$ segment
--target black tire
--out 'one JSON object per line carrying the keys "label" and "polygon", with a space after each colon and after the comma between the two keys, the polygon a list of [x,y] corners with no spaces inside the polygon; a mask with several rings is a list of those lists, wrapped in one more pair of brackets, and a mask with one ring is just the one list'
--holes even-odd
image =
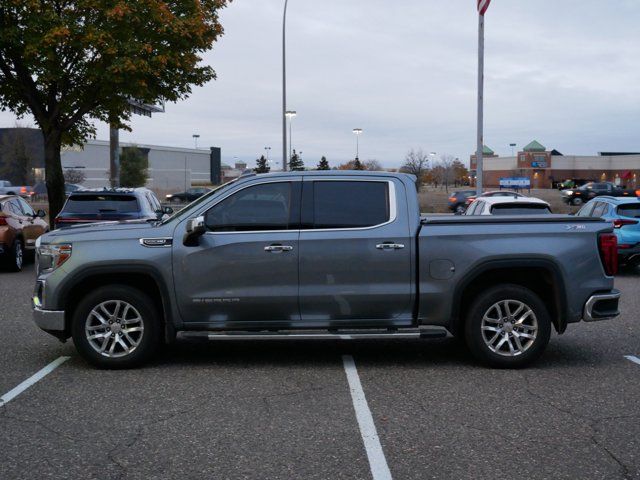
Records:
{"label": "black tire", "polygon": [[[123,369],[141,366],[156,353],[161,342],[161,320],[156,307],[150,297],[143,292],[129,286],[119,285],[109,285],[97,289],[86,296],[80,301],[74,312],[72,320],[72,336],[76,347],[81,356],[89,363],[101,369]],[[139,316],[141,325],[144,330],[140,334],[139,343],[127,354],[115,339],[117,335],[124,335],[125,330],[122,326],[122,333],[111,333],[111,339],[107,346],[118,343],[112,353],[122,356],[109,356],[109,352],[101,353],[93,345],[87,337],[86,326],[93,309],[106,302],[118,302],[125,302],[133,308],[134,315]],[[103,319],[108,320],[110,324],[121,323],[112,320],[113,317],[103,314]],[[107,334],[111,326],[102,330],[93,332]],[[91,321],[102,324],[96,317],[92,316]],[[137,335],[132,334],[135,339]]]}
{"label": "black tire", "polygon": [[12,272],[21,272],[24,264],[24,246],[21,238],[16,238],[12,246],[7,253],[6,260],[7,269]]}
{"label": "black tire", "polygon": [[[465,338],[467,345],[475,357],[485,364],[497,368],[521,368],[530,364],[541,356],[548,344],[551,332],[551,319],[546,307],[540,297],[530,290],[521,286],[509,284],[501,284],[493,287],[478,295],[473,302],[468,311],[465,323]],[[522,315],[506,315],[505,301],[509,302],[509,309],[515,308],[522,304],[526,313],[529,308],[533,315],[529,314],[526,318],[526,322],[519,326],[517,321]],[[488,319],[485,323],[485,327],[497,329],[494,331],[483,332],[483,319],[486,314]],[[510,349],[520,350],[516,344],[516,336],[524,349],[514,355]],[[525,325],[534,323],[537,328],[532,338],[532,328]],[[488,344],[493,337],[497,339],[490,348]],[[502,320],[495,322],[494,318],[502,317]],[[507,340],[501,344],[506,334]],[[485,341],[485,336],[492,337]],[[505,310],[504,314],[498,313]],[[524,339],[524,335],[530,336]]]}
{"label": "black tire", "polygon": [[571,205],[576,206],[580,206],[583,204],[583,200],[579,198],[575,198],[571,200]]}

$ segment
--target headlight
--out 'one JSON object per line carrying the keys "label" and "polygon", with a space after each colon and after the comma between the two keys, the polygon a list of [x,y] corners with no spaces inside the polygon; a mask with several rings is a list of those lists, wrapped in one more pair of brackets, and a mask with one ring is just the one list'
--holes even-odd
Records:
{"label": "headlight", "polygon": [[47,272],[55,270],[67,261],[72,256],[72,244],[54,244],[50,245],[37,245],[37,263],[39,272]]}
{"label": "headlight", "polygon": [[565,193],[569,196],[573,195],[575,193],[572,191],[568,191]]}

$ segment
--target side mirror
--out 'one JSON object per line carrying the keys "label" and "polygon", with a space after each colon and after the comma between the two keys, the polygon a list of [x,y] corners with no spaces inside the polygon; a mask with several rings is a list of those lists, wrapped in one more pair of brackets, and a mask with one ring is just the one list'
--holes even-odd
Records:
{"label": "side mirror", "polygon": [[170,215],[174,213],[174,209],[171,207],[163,207],[163,211],[162,209],[163,214],[165,214]]}
{"label": "side mirror", "polygon": [[199,237],[205,233],[206,229],[205,220],[203,216],[199,216],[188,220],[186,226],[186,231],[183,238],[183,244],[186,246],[197,246],[199,243]]}
{"label": "side mirror", "polygon": [[46,213],[44,210],[41,209],[37,210],[37,211],[35,216],[39,218],[45,218],[47,214]]}

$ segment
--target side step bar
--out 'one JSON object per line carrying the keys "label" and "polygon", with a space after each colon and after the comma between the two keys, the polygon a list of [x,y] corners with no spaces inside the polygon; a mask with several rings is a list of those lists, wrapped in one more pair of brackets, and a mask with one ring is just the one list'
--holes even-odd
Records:
{"label": "side step bar", "polygon": [[370,339],[424,339],[443,338],[447,336],[447,331],[440,327],[427,327],[416,329],[386,330],[361,330],[357,331],[349,330],[340,330],[332,331],[320,330],[316,332],[312,331],[282,331],[250,332],[240,331],[218,332],[186,331],[178,332],[178,338],[193,339],[222,340],[226,341],[233,340],[347,340]]}

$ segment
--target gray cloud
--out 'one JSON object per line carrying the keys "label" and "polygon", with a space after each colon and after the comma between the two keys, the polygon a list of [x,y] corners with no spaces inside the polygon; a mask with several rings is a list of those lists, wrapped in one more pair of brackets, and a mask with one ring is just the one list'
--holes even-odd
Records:
{"label": "gray cloud", "polygon": [[[294,122],[294,147],[304,152],[305,163],[314,164],[325,154],[333,165],[353,157],[356,143],[351,130],[358,126],[366,130],[361,139],[361,158],[377,159],[387,166],[399,166],[408,148],[418,147],[467,159],[475,144],[477,21],[474,1],[376,0],[290,0],[289,31],[289,107],[300,113]],[[640,150],[640,67],[637,60],[640,56],[640,4],[634,0],[562,0],[510,1],[494,0],[486,18],[486,143],[500,154],[508,154],[511,141],[521,146],[534,138],[565,153],[590,154],[600,150]],[[192,146],[191,134],[199,133],[201,146],[220,145],[226,162],[236,157],[252,162],[269,145],[272,157],[281,157],[281,81],[280,46],[282,0],[235,0],[221,17],[227,33],[205,60],[217,69],[218,80],[195,90],[189,101],[167,105],[167,112],[150,119],[136,117],[132,123],[133,133],[122,133],[122,140],[178,146]],[[14,120],[10,114],[2,113],[0,124],[11,125]],[[107,138],[106,126],[100,125],[98,138]]]}

